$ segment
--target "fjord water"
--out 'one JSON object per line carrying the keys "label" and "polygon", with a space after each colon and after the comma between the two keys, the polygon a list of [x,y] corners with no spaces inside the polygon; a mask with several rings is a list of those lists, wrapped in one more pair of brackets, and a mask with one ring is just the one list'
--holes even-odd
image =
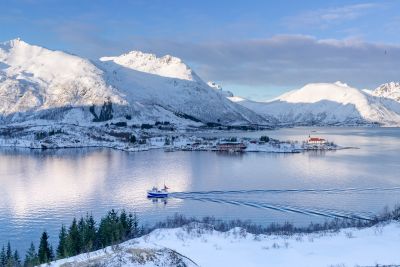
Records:
{"label": "fjord water", "polygon": [[[258,137],[264,135],[283,140],[304,140],[310,134],[326,138],[340,145],[358,147],[359,149],[291,154],[254,153],[232,154],[223,154],[211,152],[179,152],[167,153],[161,150],[133,153],[107,149],[83,149],[37,150],[0,148],[0,245],[10,240],[13,246],[24,251],[33,240],[37,245],[41,231],[47,230],[55,248],[60,224],[69,224],[73,217],[92,213],[97,220],[110,209],[121,209],[137,212],[142,223],[151,223],[177,213],[198,217],[209,216],[225,219],[241,219],[263,224],[288,221],[298,225],[324,221],[325,217],[303,215],[296,213],[284,212],[189,199],[169,198],[167,202],[147,200],[145,191],[155,185],[162,186],[164,182],[175,192],[222,190],[361,188],[392,188],[400,186],[400,128],[294,128],[260,132],[220,133],[213,135]],[[230,193],[206,196],[210,198],[258,202],[306,208],[329,209],[359,213],[369,212],[377,213],[400,202],[400,190],[371,190],[367,191],[321,192]]]}

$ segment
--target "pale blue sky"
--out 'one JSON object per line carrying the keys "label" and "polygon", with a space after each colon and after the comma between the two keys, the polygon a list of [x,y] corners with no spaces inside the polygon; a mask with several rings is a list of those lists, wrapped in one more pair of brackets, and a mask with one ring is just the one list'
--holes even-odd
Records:
{"label": "pale blue sky", "polygon": [[42,0],[0,0],[0,40],[4,41],[18,37],[29,43],[66,51],[93,59],[108,55],[116,55],[136,49],[161,55],[170,54],[180,57],[186,62],[205,80],[214,80],[238,95],[261,100],[272,98],[285,91],[297,88],[309,82],[332,82],[339,80],[359,88],[373,88],[384,82],[400,79],[400,1],[251,1],[208,1],[148,0],[140,1]]}

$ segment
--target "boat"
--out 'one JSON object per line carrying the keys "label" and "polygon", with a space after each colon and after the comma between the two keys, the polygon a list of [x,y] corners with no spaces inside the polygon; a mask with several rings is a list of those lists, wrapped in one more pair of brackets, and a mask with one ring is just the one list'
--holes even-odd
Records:
{"label": "boat", "polygon": [[152,189],[147,191],[147,197],[150,198],[167,198],[168,196],[168,190],[169,188],[164,185],[164,188],[160,189],[156,188],[158,187],[153,187]]}

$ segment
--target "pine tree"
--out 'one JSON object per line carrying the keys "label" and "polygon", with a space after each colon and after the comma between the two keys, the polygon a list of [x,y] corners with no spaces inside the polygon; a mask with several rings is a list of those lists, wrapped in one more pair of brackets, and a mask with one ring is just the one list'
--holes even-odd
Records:
{"label": "pine tree", "polygon": [[59,236],[59,245],[58,245],[56,253],[57,253],[57,259],[61,259],[66,257],[68,256],[67,251],[67,231],[64,225],[62,225]]}
{"label": "pine tree", "polygon": [[113,118],[112,111],[113,113],[112,103],[110,98],[108,98],[104,103],[101,109],[99,119],[97,120],[101,121],[105,121],[109,120]]}
{"label": "pine tree", "polygon": [[139,224],[139,220],[137,214],[135,213],[133,214],[132,223],[132,236],[131,234],[130,238],[134,238],[139,236],[140,234]]}
{"label": "pine tree", "polygon": [[2,267],[6,265],[7,261],[6,253],[4,245],[3,244],[0,254],[0,266]]}
{"label": "pine tree", "polygon": [[53,261],[55,259],[54,252],[52,245],[50,243],[49,252],[49,257],[50,261]]}
{"label": "pine tree", "polygon": [[120,234],[121,232],[119,224],[119,218],[117,213],[115,210],[111,210],[107,215],[101,219],[99,227],[98,234],[99,243],[100,247],[106,247],[106,246],[114,244],[116,242],[121,240],[121,236]]}
{"label": "pine tree", "polygon": [[6,264],[5,266],[9,267],[13,267],[14,265],[14,260],[13,253],[12,253],[10,241],[9,240],[7,244],[6,259]]}
{"label": "pine tree", "polygon": [[85,227],[84,231],[83,240],[84,245],[83,250],[86,252],[92,251],[95,247],[96,237],[96,224],[94,219],[92,215],[89,216],[87,213],[85,220]]}
{"label": "pine tree", "polygon": [[85,245],[84,240],[85,230],[86,226],[85,221],[83,217],[81,217],[78,222],[78,226],[79,238],[80,244],[78,254],[82,252],[83,252]]}
{"label": "pine tree", "polygon": [[81,251],[81,238],[78,227],[77,222],[75,217],[70,227],[68,232],[67,245],[68,256],[74,256],[80,253]]}
{"label": "pine tree", "polygon": [[21,266],[21,260],[19,254],[17,250],[16,249],[13,256],[14,266],[17,267]]}
{"label": "pine tree", "polygon": [[[120,238],[123,240],[127,239],[130,235],[131,231],[131,226],[130,219],[127,215],[124,209],[121,213],[120,216],[119,223],[118,227],[120,231]],[[120,241],[119,239],[118,241]]]}
{"label": "pine tree", "polygon": [[24,267],[32,267],[38,265],[39,263],[38,255],[37,255],[35,247],[32,241],[30,247],[26,253],[24,263]]}
{"label": "pine tree", "polygon": [[45,230],[42,234],[40,241],[38,253],[39,261],[41,263],[45,263],[49,262],[53,259],[52,254],[52,253],[48,239],[49,237],[46,231]]}
{"label": "pine tree", "polygon": [[12,263],[10,263],[12,260],[12,251],[10,242],[7,243],[6,259],[6,265],[10,265]]}

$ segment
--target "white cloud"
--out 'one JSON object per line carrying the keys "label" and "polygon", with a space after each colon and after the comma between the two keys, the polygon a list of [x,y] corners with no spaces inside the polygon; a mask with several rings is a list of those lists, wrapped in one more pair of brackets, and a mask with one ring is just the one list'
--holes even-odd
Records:
{"label": "white cloud", "polygon": [[284,21],[285,25],[291,28],[312,27],[323,28],[327,27],[332,24],[336,24],[341,23],[347,21],[356,19],[364,15],[368,14],[368,12],[380,6],[374,3],[364,3],[362,4],[357,4],[331,8],[320,9],[308,11],[302,13],[294,16],[285,18]]}
{"label": "white cloud", "polygon": [[[320,40],[310,36],[298,35],[284,35],[264,39],[233,42],[205,43],[201,44],[169,43],[163,42],[163,47],[152,46],[154,50],[163,53],[171,53],[181,57],[185,60],[194,63],[199,74],[207,79],[220,81],[235,84],[261,86],[298,86],[310,82],[343,80],[354,86],[366,88],[373,88],[381,83],[393,80],[400,80],[399,70],[400,66],[400,46],[376,43],[370,43],[357,39],[335,40],[336,39]],[[139,48],[152,47],[148,44]]]}
{"label": "white cloud", "polygon": [[312,36],[304,35],[279,35],[268,38],[252,40],[232,41],[218,41],[198,43],[173,41],[169,39],[153,39],[138,37],[129,37],[117,40],[100,40],[89,34],[81,34],[77,31],[63,36],[68,36],[80,49],[77,53],[83,52],[81,47],[85,47],[96,54],[90,57],[116,55],[121,54],[130,50],[140,50],[161,55],[170,54],[181,58],[190,65],[205,80],[213,80],[225,84],[251,87],[284,88],[298,87],[310,82],[332,82],[340,80],[360,88],[374,88],[382,83],[394,80],[400,80],[400,46],[381,43],[371,43],[356,38],[339,40],[335,39],[318,39]]}

